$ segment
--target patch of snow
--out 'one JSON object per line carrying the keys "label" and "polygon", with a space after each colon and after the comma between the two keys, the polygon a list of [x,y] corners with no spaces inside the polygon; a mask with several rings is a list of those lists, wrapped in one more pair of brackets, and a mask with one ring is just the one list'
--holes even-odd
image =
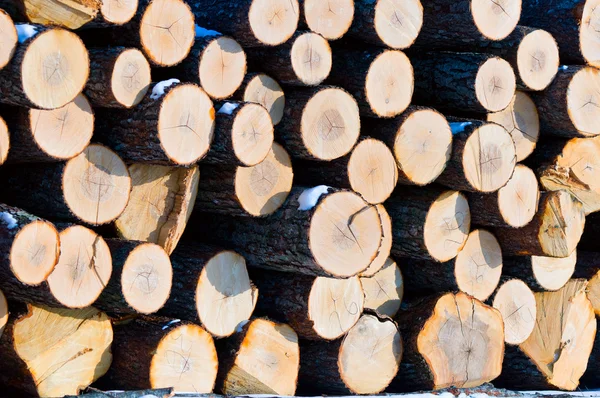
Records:
{"label": "patch of snow", "polygon": [[451,129],[452,135],[455,135],[464,132],[464,131],[466,127],[471,125],[473,123],[469,122],[450,122],[449,124]]}
{"label": "patch of snow", "polygon": [[235,103],[225,102],[221,107],[218,112],[219,113],[231,115],[232,113],[239,105]]}
{"label": "patch of snow", "polygon": [[566,65],[562,65],[564,66],[559,67],[559,69],[564,71],[567,70],[568,70],[568,66]]}
{"label": "patch of snow", "polygon": [[298,210],[304,211],[312,209],[317,203],[321,195],[327,193],[330,187],[324,185],[320,185],[313,188],[308,189],[304,190],[298,199],[299,205]]}
{"label": "patch of snow", "polygon": [[196,24],[195,27],[195,37],[198,38],[212,36],[219,36],[223,35],[219,32],[201,27]]}
{"label": "patch of snow", "polygon": [[154,87],[150,96],[150,98],[155,100],[159,98],[165,94],[165,91],[167,87],[169,87],[174,84],[179,83],[180,83],[180,80],[176,79],[170,79],[168,80],[162,81],[156,84]]}
{"label": "patch of snow", "polygon": [[0,212],[0,220],[7,224],[7,229],[12,229],[17,227],[17,221],[10,213],[6,212],[2,212],[1,214]]}
{"label": "patch of snow", "polygon": [[236,333],[242,332],[243,328],[249,321],[250,320],[242,320],[237,326],[235,330]]}
{"label": "patch of snow", "polygon": [[25,24],[15,24],[15,27],[17,31],[18,35],[18,42],[21,43],[25,42],[25,41],[34,36],[38,33],[37,28],[36,26],[24,23]]}
{"label": "patch of snow", "polygon": [[162,330],[165,330],[174,324],[181,322],[181,320],[177,319],[175,319],[170,321],[162,327]]}

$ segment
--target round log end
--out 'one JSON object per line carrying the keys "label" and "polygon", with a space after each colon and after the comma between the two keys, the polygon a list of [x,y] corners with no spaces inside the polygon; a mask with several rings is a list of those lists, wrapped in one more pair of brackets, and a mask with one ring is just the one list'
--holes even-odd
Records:
{"label": "round log end", "polygon": [[8,304],[6,299],[2,291],[0,289],[0,337],[1,337],[4,329],[8,321],[9,313]]}
{"label": "round log end", "polygon": [[579,47],[585,61],[589,64],[595,67],[600,67],[600,44],[598,41],[598,27],[600,23],[599,17],[596,11],[598,6],[600,6],[600,1],[596,0],[586,0],[583,7],[583,12],[581,16],[581,21],[579,25]]}
{"label": "round log end", "polygon": [[140,36],[142,48],[152,63],[161,66],[172,66],[178,64],[188,55],[195,40],[195,30],[194,17],[188,5],[182,0],[152,0],[145,10],[141,20],[140,29]]}
{"label": "round log end", "polygon": [[316,86],[323,82],[329,75],[332,65],[332,52],[328,42],[321,35],[311,32],[307,32],[302,34],[295,39],[291,49],[291,60],[292,68],[299,81],[308,86]]}
{"label": "round log end", "polygon": [[63,174],[62,187],[65,202],[76,217],[92,225],[99,225],[114,221],[124,210],[129,200],[131,187],[131,180],[125,163],[112,151],[102,145],[91,144],[83,152],[66,163]]}
{"label": "round log end", "polygon": [[62,29],[54,28],[42,32],[34,36],[25,53],[21,67],[21,79],[24,93],[27,97],[36,107],[44,109],[53,109],[63,107],[76,98],[83,90],[87,81],[89,73],[89,59],[87,50],[82,41],[75,33]]}
{"label": "round log end", "polygon": [[502,0],[498,1],[476,0],[471,1],[471,11],[474,22],[480,33],[489,40],[501,40],[507,37],[515,28],[521,16],[521,0]]}
{"label": "round log end", "polygon": [[569,280],[574,273],[577,260],[577,252],[573,251],[568,257],[561,258],[538,256],[532,256],[531,261],[533,274],[537,283],[546,290],[551,291],[555,291],[563,287]]}
{"label": "round log end", "polygon": [[244,103],[239,105],[239,108],[236,113],[231,132],[233,150],[237,159],[245,166],[254,166],[263,161],[271,150],[273,144],[274,134],[274,128],[269,113],[263,106],[253,103]]}
{"label": "round log end", "polygon": [[83,308],[92,304],[99,296],[110,279],[112,272],[112,260],[109,248],[103,238],[91,230],[81,226],[72,226],[60,232],[60,254],[58,262],[47,280],[51,292],[58,301],[63,305],[70,308]]}
{"label": "round log end", "polygon": [[13,241],[10,251],[10,266],[11,270],[17,279],[21,282],[28,285],[38,285],[47,280],[48,276],[52,273],[59,259],[60,249],[60,245],[59,234],[54,225],[46,221],[36,220],[26,225],[18,232]]}
{"label": "round log end", "polygon": [[542,221],[537,236],[541,247],[545,254],[552,257],[567,257],[573,253],[581,237],[585,224],[585,215],[582,203],[576,199],[567,191],[556,191],[548,194],[544,202],[541,207],[542,211],[541,215]]}
{"label": "round log end", "polygon": [[461,292],[456,294],[449,293],[441,297],[437,302],[431,316],[425,323],[417,338],[417,345],[419,353],[424,357],[434,378],[434,389],[441,389],[453,386],[460,388],[468,388],[478,386],[494,379],[501,373],[504,354],[504,330],[502,318],[498,311]]}
{"label": "round log end", "polygon": [[222,99],[230,97],[240,86],[246,73],[247,64],[246,61],[246,55],[239,43],[230,37],[220,36],[212,40],[200,55],[199,70],[199,79],[202,87],[213,99]]}
{"label": "round log end", "polygon": [[540,194],[537,179],[535,174],[531,169],[526,166],[518,164],[515,169],[513,175],[505,186],[498,191],[498,203],[499,211],[503,219],[509,226],[517,228],[527,225],[533,218],[537,212]]}
{"label": "round log end", "polygon": [[364,292],[365,298],[364,308],[371,309],[377,311],[377,313],[391,317],[394,317],[400,308],[404,292],[404,288],[403,277],[400,269],[392,259],[388,258],[383,268],[372,276],[361,276],[360,279]]}
{"label": "round log end", "polygon": [[567,99],[567,108],[570,119],[576,129],[584,136],[594,136],[600,134],[600,125],[596,122],[600,116],[600,86],[600,71],[593,67],[583,67],[573,76],[568,86],[566,95]]}
{"label": "round log end", "polygon": [[377,56],[370,65],[367,74],[365,84],[365,89],[366,97],[372,112],[381,117],[393,117],[403,112],[410,104],[414,89],[414,82],[413,69],[410,60],[402,51],[394,50],[386,50]]}
{"label": "round log end", "polygon": [[354,0],[340,0],[333,2],[326,2],[319,0],[304,0],[304,16],[309,29],[314,32],[318,33],[328,40],[335,40],[341,38],[348,30],[352,23],[354,15]]}
{"label": "round log end", "polygon": [[535,104],[529,95],[521,91],[517,91],[508,107],[500,112],[488,113],[487,120],[502,125],[509,133],[512,137],[515,144],[518,163],[528,157],[535,149],[538,139],[540,131],[540,125],[538,112]]}
{"label": "round log end", "polygon": [[301,133],[303,142],[306,149],[314,158],[322,160],[333,160],[348,154],[357,142],[360,131],[360,120],[358,106],[355,99],[344,90],[333,87],[328,87],[318,91],[306,104],[302,114],[301,123]]}
{"label": "round log end", "polygon": [[494,298],[493,307],[500,311],[504,322],[505,338],[505,343],[513,345],[519,345],[529,338],[534,329],[536,316],[536,302],[534,294],[531,290],[523,281],[517,279],[513,279],[503,284],[498,290]]}
{"label": "round log end", "polygon": [[424,242],[430,256],[436,261],[443,262],[453,259],[465,245],[470,229],[471,219],[469,207],[467,199],[461,192],[455,191],[446,191],[437,198],[430,208],[425,221],[424,228]]}
{"label": "round log end", "polygon": [[102,0],[102,4],[100,8],[101,15],[106,21],[116,25],[123,25],[129,22],[135,15],[138,8],[138,0]]}
{"label": "round log end", "polygon": [[2,43],[0,50],[0,69],[6,66],[12,58],[16,49],[18,42],[18,35],[13,21],[7,12],[1,9],[0,10],[0,43]]}
{"label": "round log end", "polygon": [[272,119],[273,125],[277,125],[282,119],[285,106],[285,98],[283,90],[279,84],[272,78],[264,74],[258,74],[250,80],[246,86],[243,96],[243,101],[258,103],[267,109]]}
{"label": "round log end", "polygon": [[514,71],[510,64],[506,60],[496,57],[491,57],[480,66],[476,76],[475,87],[475,91],[477,99],[482,107],[489,112],[497,112],[503,110],[508,107],[516,91],[516,79]]}
{"label": "round log end", "polygon": [[376,207],[380,217],[383,237],[381,243],[378,254],[368,267],[358,275],[362,276],[369,277],[374,275],[386,264],[392,248],[392,220],[383,204],[378,204]]}
{"label": "round log end", "polygon": [[558,46],[553,36],[549,33],[541,29],[537,29],[525,36],[519,45],[517,52],[517,63],[519,75],[521,79],[528,89],[536,91],[544,90],[552,81],[557,73],[559,65],[559,51]]}
{"label": "round log end", "polygon": [[[600,271],[590,279],[588,284],[587,295],[593,307],[596,316],[600,316]],[[1,316],[1,309],[0,314]],[[0,323],[1,326],[1,320]]]}
{"label": "round log end", "polygon": [[8,130],[6,123],[2,117],[0,117],[0,165],[2,165],[7,159],[10,147],[10,134]]}
{"label": "round log end", "polygon": [[142,52],[137,49],[131,48],[123,51],[117,58],[114,65],[111,78],[111,90],[116,100],[126,108],[130,108],[140,103],[146,94],[151,82],[151,74],[150,65],[144,56]]}
{"label": "round log end", "polygon": [[293,35],[297,28],[299,20],[299,5],[297,0],[252,0],[248,16],[251,30],[254,35],[256,40],[266,45],[273,46],[281,44],[287,41]]}
{"label": "round log end", "polygon": [[388,46],[395,49],[404,49],[410,47],[416,39],[421,29],[423,22],[423,8],[420,0],[411,0],[407,1],[397,0],[389,1],[377,1],[375,4],[375,9],[374,26],[380,40]]}

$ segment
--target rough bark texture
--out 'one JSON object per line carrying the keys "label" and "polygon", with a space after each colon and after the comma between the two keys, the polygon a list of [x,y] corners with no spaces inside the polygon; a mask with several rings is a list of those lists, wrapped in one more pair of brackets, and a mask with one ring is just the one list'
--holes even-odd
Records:
{"label": "rough bark texture", "polygon": [[213,213],[238,216],[248,216],[248,214],[243,208],[235,192],[235,178],[237,166],[219,166],[203,165],[201,168],[202,178],[200,179],[198,193],[196,199],[196,209],[201,212]]}
{"label": "rough bark texture", "polygon": [[402,273],[404,285],[407,293],[417,296],[427,296],[441,292],[454,291],[460,290],[457,284],[455,274],[455,260],[453,259],[446,262],[437,262],[425,260],[417,260],[409,258],[405,258],[400,262],[402,265]]}
{"label": "rough bark texture", "polygon": [[127,107],[116,99],[112,91],[112,75],[115,64],[118,58],[124,51],[129,49],[125,47],[110,47],[112,48],[101,49],[95,48],[88,50],[90,61],[90,74],[84,92],[87,97],[93,106],[115,108],[125,108]]}
{"label": "rough bark texture", "polygon": [[212,36],[196,37],[194,44],[188,55],[182,63],[172,68],[167,68],[159,72],[162,78],[166,79],[174,77],[186,82],[190,82],[201,85],[199,73],[200,61],[206,49],[213,41],[222,36],[216,36]]}
{"label": "rough bark texture", "polygon": [[554,390],[557,388],[549,383],[546,378],[533,362],[516,346],[506,345],[502,372],[498,378],[494,381],[494,385],[501,387],[509,387],[515,389],[530,390],[534,389],[543,390]]}
{"label": "rough bark texture", "polygon": [[21,0],[17,1],[13,0],[0,0],[0,8],[7,12],[13,20],[15,22],[27,22],[27,18],[26,16],[23,2]]}
{"label": "rough bark texture", "polygon": [[351,25],[347,33],[348,36],[355,40],[357,40],[382,47],[387,47],[386,43],[381,40],[375,28],[375,5],[377,4],[377,0],[354,0],[354,17]]}
{"label": "rough bark texture", "polygon": [[473,224],[487,226],[505,227],[509,228],[512,227],[505,222],[500,211],[498,201],[498,192],[486,193],[476,193],[472,192],[468,194],[469,205],[471,210],[472,220]]}
{"label": "rough bark texture", "polygon": [[322,342],[301,340],[300,349],[301,353],[300,360],[300,378],[304,380],[303,388],[300,393],[306,395],[317,395],[322,394],[326,390],[328,394],[336,395],[353,394],[346,386],[342,380],[338,366],[339,352],[343,341],[343,337],[334,341],[324,343]]}
{"label": "rough bark texture", "polygon": [[517,278],[523,281],[535,292],[547,291],[545,287],[539,284],[533,272],[532,256],[517,256],[503,257],[503,258],[503,274],[509,276]]}
{"label": "rough bark texture", "polygon": [[308,186],[326,185],[341,188],[351,189],[351,186],[348,171],[348,164],[350,159],[351,153],[340,158],[326,162],[321,162],[302,160],[294,161],[294,182],[301,185]]}

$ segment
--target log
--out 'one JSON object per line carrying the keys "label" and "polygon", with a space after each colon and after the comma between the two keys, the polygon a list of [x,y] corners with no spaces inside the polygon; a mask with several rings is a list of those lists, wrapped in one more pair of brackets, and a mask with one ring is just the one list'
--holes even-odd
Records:
{"label": "log", "polygon": [[56,162],[70,159],[80,154],[89,145],[94,129],[94,113],[88,101],[84,95],[80,94],[73,101],[62,107],[51,110],[28,109],[19,107],[7,107],[3,109],[10,136],[10,152],[7,162],[12,163],[25,163]]}
{"label": "log", "polygon": [[505,254],[509,256],[514,255],[521,256],[525,255],[532,256],[567,257],[574,251],[582,235],[585,223],[585,216],[582,204],[566,191],[543,192],[541,195],[539,209],[531,222],[523,227],[514,229],[498,228],[494,231]]}
{"label": "log", "polygon": [[293,158],[309,160],[333,160],[348,154],[357,142],[360,131],[360,121],[359,110],[355,99],[343,89],[329,86],[321,86],[314,88],[298,89],[286,93],[286,107],[283,118],[277,127],[278,138]]}
{"label": "log", "polygon": [[507,184],[514,172],[516,161],[516,150],[513,140],[505,128],[497,124],[468,119],[454,119],[449,123],[453,133],[453,145],[452,154],[443,172],[438,178],[436,182],[457,190],[488,193],[495,192]]}
{"label": "log", "polygon": [[391,317],[395,316],[400,308],[404,294],[404,279],[400,269],[394,260],[388,258],[384,266],[372,276],[361,276],[360,280],[365,296],[364,308],[375,311],[379,314]]}
{"label": "log", "polygon": [[344,36],[351,26],[354,17],[355,7],[355,0],[344,0],[326,3],[318,0],[299,0],[304,21],[310,30],[319,34],[328,40],[336,40]]}
{"label": "log", "polygon": [[299,5],[297,0],[275,0],[271,1],[259,0],[230,0],[216,3],[210,0],[191,0],[189,4],[199,25],[209,29],[213,29],[233,37],[244,47],[276,46],[287,41],[295,33],[299,20]]}
{"label": "log", "polygon": [[18,35],[13,20],[7,11],[0,9],[0,39],[3,45],[0,51],[0,69],[4,68],[10,61],[15,53],[18,43]]}
{"label": "log", "polygon": [[468,203],[466,197],[458,191],[445,191],[437,187],[410,188],[406,187],[390,198],[386,203],[386,208],[392,218],[393,234],[393,241],[391,252],[394,257],[409,257],[444,262],[453,259],[465,245],[471,224],[471,217]]}
{"label": "log", "polygon": [[[113,221],[122,213],[128,203],[131,186],[131,180],[125,164],[116,154],[102,145],[91,144],[83,152],[65,163],[29,165],[25,168],[19,166],[7,167],[3,169],[2,181],[12,188],[1,195],[7,203],[17,204],[27,210],[45,218],[68,220],[78,219],[92,225],[102,225]],[[38,188],[32,191],[32,187]]]}
{"label": "log", "polygon": [[503,59],[489,54],[441,52],[437,53],[420,53],[411,58],[415,75],[415,89],[413,99],[414,103],[433,106],[441,110],[456,111],[465,111],[479,113],[498,112],[508,107],[515,93],[516,87],[515,73],[509,63]]}
{"label": "log", "polygon": [[354,0],[354,18],[347,35],[355,39],[382,47],[388,47],[396,49],[404,49],[411,46],[419,34],[423,23],[423,7],[419,0],[399,1],[386,1]]}
{"label": "log", "polygon": [[278,82],[268,75],[261,73],[247,73],[242,83],[237,91],[233,94],[232,99],[239,101],[258,103],[268,110],[274,126],[279,124],[283,116],[285,105],[285,97],[284,92]]}
{"label": "log", "polygon": [[378,271],[382,269],[387,262],[389,255],[391,251],[393,234],[392,231],[392,220],[383,204],[379,204],[375,206],[381,220],[382,236],[381,243],[378,254],[376,256],[365,270],[359,273],[359,276],[369,277],[375,275]]}
{"label": "log", "polygon": [[505,360],[501,375],[494,384],[500,386],[509,385],[513,388],[558,389],[572,391],[578,388],[580,378],[586,369],[596,332],[596,322],[591,304],[587,298],[585,292],[587,280],[570,280],[560,291],[535,293],[536,305],[536,320],[533,332],[528,339],[517,347],[507,347]]}
{"label": "log", "polygon": [[218,350],[219,360],[219,371],[216,390],[226,395],[266,394],[274,394],[286,396],[293,396],[296,389],[299,367],[299,356],[298,337],[292,328],[287,325],[276,323],[266,319],[258,318],[250,321],[242,326],[240,330],[229,339],[225,340],[224,345]]}
{"label": "log", "polygon": [[397,373],[402,356],[403,346],[401,336],[397,325],[389,318],[365,313],[343,339],[328,343],[322,342],[302,342],[301,347],[302,352],[299,381],[310,391],[331,394],[376,394],[382,392],[390,383]]}
{"label": "log", "polygon": [[509,276],[523,280],[533,291],[556,291],[563,287],[569,280],[573,274],[576,266],[577,258],[577,251],[573,251],[568,257],[560,258],[540,256],[516,256],[504,258],[504,273]]}
{"label": "log", "polygon": [[216,378],[218,362],[216,350],[212,336],[200,326],[167,318],[155,317],[140,317],[130,320],[115,321],[114,338],[112,346],[113,362],[108,372],[98,383],[112,389],[143,389],[172,387],[176,392],[212,393]]}
{"label": "log", "polygon": [[535,326],[536,314],[536,300],[534,294],[531,290],[524,282],[519,279],[510,279],[502,284],[498,289],[493,300],[493,307],[499,311],[502,317],[504,323],[505,343],[511,345],[518,345],[526,341],[532,333]]}
{"label": "log", "polygon": [[215,110],[209,96],[197,85],[186,83],[181,83],[177,80],[169,80],[152,85],[152,92],[147,93],[138,106],[131,110],[111,109],[97,110],[95,138],[112,148],[127,162],[185,166],[193,164],[206,155],[211,144],[215,126]]}
{"label": "log", "polygon": [[322,184],[343,188],[349,188],[361,195],[368,203],[379,204],[385,201],[395,189],[398,178],[398,168],[392,151],[382,141],[365,136],[355,147],[350,154],[338,159],[326,163],[305,161],[296,163],[296,180],[301,185]]}
{"label": "log", "polygon": [[419,301],[398,314],[398,324],[404,339],[404,354],[399,373],[390,386],[395,391],[408,391],[438,389],[450,387],[467,388],[475,387],[495,379],[500,374],[504,355],[504,331],[502,318],[499,312],[464,293],[460,292],[456,294],[448,293]]}
{"label": "log", "polygon": [[282,206],[289,194],[294,176],[291,160],[285,149],[277,143],[273,143],[271,150],[265,159],[256,165],[251,167],[233,166],[211,166],[207,165],[202,167],[202,179],[199,185],[198,194],[196,201],[198,211],[239,216],[249,216],[258,217],[270,215]]}
{"label": "log", "polygon": [[234,249],[244,256],[250,266],[280,271],[300,273],[310,275],[343,278],[351,277],[365,270],[381,251],[382,234],[381,219],[376,208],[367,204],[360,196],[350,191],[332,189],[324,186],[309,189],[298,187],[293,188],[287,200],[280,209],[267,218],[247,218],[240,222],[239,218],[212,215],[205,213],[197,219],[202,228],[194,229],[193,233],[203,241]]}
{"label": "log", "polygon": [[18,45],[12,59],[0,72],[0,101],[3,103],[28,107],[46,109],[60,108],[73,101],[84,89],[89,73],[89,59],[87,51],[82,41],[75,33],[59,28],[47,28],[40,25],[32,25],[33,36],[26,39]]}
{"label": "log", "polygon": [[5,389],[15,390],[14,396],[29,396],[54,397],[77,394],[79,390],[87,387],[107,371],[111,363],[111,343],[114,338],[110,319],[103,313],[92,307],[81,309],[65,309],[28,305],[26,312],[13,311],[0,341],[3,359],[0,363],[0,380]]}
{"label": "log", "polygon": [[200,173],[198,166],[188,168],[172,167],[144,164],[131,164],[128,169],[132,183],[130,198],[124,211],[115,221],[116,232],[122,239],[142,241],[155,243],[163,247],[170,255],[178,244],[193,210],[198,188]]}
{"label": "log", "polygon": [[410,104],[414,87],[413,69],[409,59],[402,51],[385,49],[371,50],[346,50],[336,48],[336,55],[328,82],[333,85],[337,85],[349,91],[357,99],[361,115],[372,117],[393,117],[402,113]]}
{"label": "log", "polygon": [[256,311],[260,314],[266,315],[271,319],[275,319],[287,323],[302,338],[312,340],[334,340],[344,335],[354,326],[361,316],[364,305],[364,295],[360,280],[357,276],[346,279],[339,279],[323,277],[315,277],[304,275],[290,278],[288,274],[281,272],[264,272],[258,271],[252,273],[252,280],[260,293]]}
{"label": "log", "polygon": [[505,186],[493,193],[469,193],[468,198],[470,207],[472,211],[472,222],[477,225],[520,228],[526,226],[534,217],[538,209],[540,194],[537,179],[535,174],[531,169],[524,165],[518,164],[515,168],[514,173]]}
{"label": "log", "polygon": [[0,165],[4,164],[7,159],[10,148],[10,133],[8,129],[7,125],[4,119],[0,115]]}

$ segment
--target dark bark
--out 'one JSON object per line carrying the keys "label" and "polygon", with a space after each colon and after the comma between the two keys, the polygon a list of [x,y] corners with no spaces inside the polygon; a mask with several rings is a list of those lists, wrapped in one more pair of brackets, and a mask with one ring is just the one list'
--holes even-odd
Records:
{"label": "dark bark", "polygon": [[322,162],[303,160],[297,160],[294,164],[294,182],[300,185],[309,186],[326,185],[341,188],[351,189],[351,186],[348,171],[348,164],[350,159],[351,153],[340,158],[326,162]]}
{"label": "dark bark", "polygon": [[532,291],[537,292],[547,291],[545,287],[539,284],[533,272],[532,256],[513,256],[507,257],[506,255],[503,259],[503,274],[509,276],[517,278],[525,282]]}
{"label": "dark bark", "polygon": [[490,226],[510,228],[512,227],[505,222],[503,217],[500,212],[498,198],[499,192],[485,193],[478,193],[472,192],[467,194],[472,218],[472,223],[476,225]]}
{"label": "dark bark", "polygon": [[15,22],[28,22],[25,12],[23,0],[0,0],[0,9],[4,10],[13,20]]}
{"label": "dark bark", "polygon": [[235,177],[238,166],[230,166],[202,165],[201,170],[202,177],[199,182],[198,193],[196,197],[196,204],[195,209],[200,212],[221,214],[239,216],[250,216],[243,208],[235,191]]}
{"label": "dark bark", "polygon": [[88,50],[90,61],[90,73],[84,93],[90,101],[92,105],[97,107],[120,108],[128,108],[123,104],[116,99],[112,90],[112,75],[115,64],[118,58],[124,51],[129,49],[125,47],[113,47],[111,48],[94,48]]}
{"label": "dark bark", "polygon": [[402,266],[403,283],[407,293],[415,297],[432,295],[440,292],[455,291],[459,290],[456,280],[455,273],[455,258],[446,262],[437,262],[425,260],[418,260],[409,258],[397,259]]}
{"label": "dark bark", "polygon": [[300,349],[301,353],[300,360],[300,368],[299,379],[301,384],[300,393],[306,395],[320,395],[325,393],[335,395],[353,394],[346,386],[342,380],[338,363],[340,349],[344,339],[341,338],[334,341],[324,343],[315,341],[301,341]]}
{"label": "dark bark", "polygon": [[216,341],[216,345],[218,357],[218,372],[214,391],[222,393],[228,375],[234,365],[237,355],[249,329],[250,326],[255,319],[253,319],[248,322],[240,329],[239,329],[231,336],[229,338]]}
{"label": "dark bark", "polygon": [[493,381],[494,385],[503,388],[508,388],[526,390],[538,389],[539,390],[555,390],[558,388],[548,382],[546,378],[533,362],[520,350],[518,346],[512,346],[507,344],[505,347],[505,354],[502,371],[499,377]]}
{"label": "dark bark", "polygon": [[598,376],[598,370],[600,367],[600,334],[597,333],[594,342],[593,348],[587,363],[587,370],[583,375],[580,380],[580,385],[582,390],[595,389],[600,388],[600,379]]}
{"label": "dark bark", "polygon": [[573,276],[573,278],[579,278],[590,279],[600,271],[600,252],[596,251],[589,251],[577,250],[577,262]]}

